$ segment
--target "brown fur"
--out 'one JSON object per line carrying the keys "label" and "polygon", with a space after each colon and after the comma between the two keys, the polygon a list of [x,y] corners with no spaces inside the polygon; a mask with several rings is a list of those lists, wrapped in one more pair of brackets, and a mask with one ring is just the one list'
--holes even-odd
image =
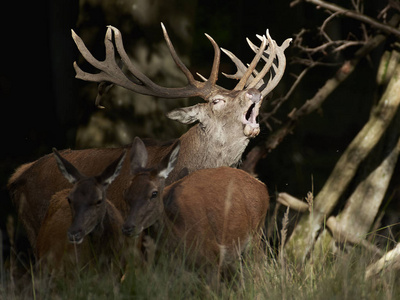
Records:
{"label": "brown fur", "polygon": [[73,244],[68,242],[67,233],[72,221],[71,211],[66,198],[70,192],[70,189],[65,189],[55,194],[51,199],[49,208],[39,232],[37,242],[36,256],[37,260],[51,269],[59,270],[63,268],[67,269],[70,265],[83,267],[85,265],[89,265],[97,260],[101,262],[109,262],[114,257],[118,263],[118,259],[122,258],[122,253],[124,246],[124,239],[121,233],[121,229],[123,220],[119,212],[111,202],[107,201],[106,206],[106,214],[101,225],[102,229],[95,229],[93,233],[86,237],[81,244]]}
{"label": "brown fur", "polygon": [[54,194],[50,200],[50,204],[39,231],[36,247],[36,258],[52,269],[60,269],[60,267],[74,263],[79,266],[89,264],[94,258],[97,263],[109,262],[114,257],[121,258],[124,239],[121,232],[122,216],[112,203],[107,200],[106,193],[108,187],[119,175],[126,155],[125,151],[100,172],[93,176],[87,176],[82,173],[55,149],[52,149],[60,172],[66,180],[73,184],[73,188],[68,188]]}
{"label": "brown fur", "polygon": [[[199,124],[191,128],[179,139],[181,148],[176,166],[166,181],[167,185],[181,178],[183,173],[190,173],[198,169],[211,168],[222,166],[235,166],[239,163],[241,156],[251,137],[245,134],[245,126],[243,122],[243,116],[254,104],[249,96],[249,91],[237,91],[230,93],[220,91],[216,94],[210,95],[210,99],[225,99],[214,105],[212,101],[174,110],[168,116],[173,119],[188,124],[199,121]],[[8,188],[19,217],[27,231],[29,241],[35,250],[38,232],[49,205],[49,200],[54,193],[71,186],[59,173],[54,159],[51,155],[47,155],[28,165],[21,166],[11,178],[8,183]],[[125,150],[126,148],[87,149],[83,150],[66,150],[61,152],[71,163],[79,166],[82,172],[90,176],[97,173]],[[108,192],[109,199],[125,217],[127,210],[122,195],[130,180],[129,162],[125,162],[120,175],[110,186]],[[149,140],[144,140],[149,156],[148,167],[156,166],[170,151],[177,139],[166,143],[159,143]],[[261,101],[256,104],[257,109],[261,105]],[[259,92],[254,89],[253,94]]]}
{"label": "brown fur", "polygon": [[[131,207],[131,212],[123,226],[129,225],[137,231],[133,235],[139,235],[140,231],[152,225],[156,235],[161,227],[168,231],[162,233],[162,238],[169,247],[183,246],[190,259],[199,264],[208,264],[215,265],[219,262],[221,267],[228,266],[242,253],[250,241],[255,238],[259,241],[262,229],[269,204],[269,195],[265,185],[244,171],[227,167],[219,168],[199,170],[165,188],[163,195],[163,199],[159,198],[151,200],[139,197],[145,184],[145,177],[132,181],[131,192],[136,191],[136,197],[127,197]],[[154,178],[148,175],[148,181],[153,182]]]}

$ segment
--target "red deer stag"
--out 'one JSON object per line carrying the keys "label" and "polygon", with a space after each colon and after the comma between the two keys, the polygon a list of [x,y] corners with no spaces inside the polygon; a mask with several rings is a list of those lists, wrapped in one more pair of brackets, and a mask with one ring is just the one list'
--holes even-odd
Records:
{"label": "red deer stag", "polygon": [[111,202],[106,199],[106,189],[119,174],[125,157],[125,152],[113,162],[98,176],[86,176],[81,173],[69,162],[59,154],[57,150],[53,149],[55,158],[60,171],[69,182],[73,184],[73,188],[60,191],[55,194],[50,201],[49,208],[39,232],[37,240],[36,258],[52,268],[60,268],[63,263],[73,263],[87,264],[91,259],[96,258],[97,262],[108,261],[112,258],[122,258],[124,240],[121,230],[123,219],[120,213]]}
{"label": "red deer stag", "polygon": [[[231,91],[216,85],[220,60],[220,49],[214,40],[207,34],[215,53],[211,73],[208,80],[201,76],[203,81],[196,80],[178,56],[163,25],[164,36],[173,59],[188,80],[188,86],[177,88],[161,87],[153,82],[134,66],[125,52],[120,31],[109,25],[105,38],[106,57],[104,61],[99,61],[92,56],[79,36],[72,31],[73,38],[80,52],[89,63],[101,71],[99,73],[91,74],[84,72],[74,63],[77,78],[95,82],[108,82],[121,86],[138,93],[166,98],[192,97],[199,96],[207,102],[177,109],[166,115],[172,119],[187,124],[199,122],[179,138],[180,144],[180,151],[176,166],[167,179],[167,185],[179,179],[183,171],[190,173],[199,169],[237,165],[250,138],[255,137],[259,132],[257,117],[263,99],[278,83],[283,75],[286,63],[284,52],[292,39],[288,39],[280,46],[272,39],[267,31],[266,36],[257,36],[261,41],[260,48],[249,42],[251,49],[257,54],[247,68],[237,57],[227,50],[222,49],[231,59],[237,67],[237,72],[233,75],[223,75],[240,81]],[[35,249],[37,234],[47,210],[51,196],[56,192],[69,187],[57,171],[55,160],[48,154],[34,162],[20,166],[9,180],[8,187],[19,216],[27,232],[31,244]],[[78,165],[85,174],[91,175],[96,174],[123,152],[125,148],[91,149],[62,152],[71,163]],[[123,200],[123,191],[129,183],[129,164],[125,162],[120,175],[108,189],[109,200],[125,215],[128,209]],[[155,167],[168,154],[177,140],[162,144],[149,141],[144,141],[148,152],[148,167]],[[115,60],[115,49],[130,74],[126,76]],[[265,61],[265,66],[257,73],[256,67],[260,60]],[[264,81],[264,76],[269,79]]]}
{"label": "red deer stag", "polygon": [[130,186],[125,194],[125,199],[131,208],[123,226],[123,232],[128,236],[137,236],[145,229],[154,225],[152,233],[156,235],[164,230],[161,238],[167,242],[167,247],[183,245],[191,261],[201,264],[219,265],[223,270],[231,266],[253,238],[260,239],[262,229],[269,204],[269,195],[265,185],[244,171],[228,167],[198,170],[165,188],[163,193],[161,184],[157,186],[157,177],[163,175],[156,169],[147,169],[146,162],[147,151],[144,143],[137,143],[132,148],[131,171],[134,176]]}

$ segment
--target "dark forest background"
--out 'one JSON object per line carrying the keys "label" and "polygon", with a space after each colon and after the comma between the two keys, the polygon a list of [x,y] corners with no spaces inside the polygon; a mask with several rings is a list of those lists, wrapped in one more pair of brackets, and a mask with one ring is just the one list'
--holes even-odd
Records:
{"label": "dark forest background", "polygon": [[[253,55],[245,40],[246,36],[256,42],[255,34],[263,34],[268,27],[273,38],[280,44],[288,37],[294,37],[303,27],[314,31],[326,17],[326,13],[305,2],[290,8],[290,1],[252,0],[215,1],[173,0],[77,1],[48,0],[13,3],[11,7],[1,10],[2,27],[1,32],[0,102],[2,139],[0,161],[0,228],[2,233],[4,256],[8,255],[7,217],[13,216],[16,223],[16,213],[6,191],[6,182],[17,166],[51,152],[51,147],[64,148],[109,147],[129,143],[135,135],[166,140],[179,137],[187,128],[167,119],[164,114],[174,107],[187,105],[199,99],[165,100],[142,96],[114,87],[102,102],[106,109],[100,110],[94,106],[97,84],[80,81],[74,78],[73,60],[86,67],[74,44],[69,30],[73,29],[79,34],[96,57],[101,58],[104,53],[103,40],[107,25],[113,25],[121,30],[127,52],[143,72],[160,85],[177,86],[184,84],[184,77],[176,70],[163,42],[160,22],[164,22],[172,40],[180,55],[192,71],[207,75],[212,65],[213,49],[203,33],[209,33],[220,46],[233,52],[244,62],[249,62]],[[379,90],[376,81],[376,73],[385,45],[382,45],[359,63],[353,74],[329,96],[321,108],[299,122],[293,133],[285,138],[280,145],[257,164],[256,170],[259,177],[268,186],[273,200],[275,192],[287,192],[300,198],[304,197],[311,189],[317,191],[321,188],[343,151],[368,119]],[[291,97],[279,110],[276,118],[284,120],[288,113],[313,95],[325,81],[333,75],[340,64],[347,59],[345,51],[330,58],[331,65],[314,68],[307,74]],[[290,47],[286,52],[288,63],[284,77],[268,101],[285,95],[294,81],[292,74],[299,74],[302,66],[292,63],[299,54],[295,47]],[[339,39],[347,39],[350,31],[357,35],[361,31],[359,22],[340,17],[329,24],[329,33]],[[375,0],[365,2],[365,13],[375,17],[387,2]],[[266,140],[271,132],[264,124],[260,135],[250,143],[248,150]],[[221,62],[221,72],[235,73],[234,65],[224,55]],[[27,246],[21,226],[17,225],[17,249],[22,250]],[[318,35],[309,34],[307,42],[311,45],[320,43]],[[220,76],[219,86],[232,87],[234,83]],[[333,1],[345,7],[349,1]],[[277,128],[280,124],[272,123],[272,129]]]}

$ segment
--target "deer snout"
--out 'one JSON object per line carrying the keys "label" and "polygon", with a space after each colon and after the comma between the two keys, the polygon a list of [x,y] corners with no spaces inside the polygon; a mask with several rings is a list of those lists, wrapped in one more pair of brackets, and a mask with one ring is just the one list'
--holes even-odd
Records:
{"label": "deer snout", "polygon": [[140,234],[141,230],[137,230],[140,229],[136,226],[132,224],[124,224],[122,230],[123,234],[129,237],[136,237]]}
{"label": "deer snout", "polygon": [[252,88],[248,90],[246,94],[247,98],[251,100],[252,102],[256,104],[256,103],[260,102],[262,97],[261,92],[254,88]]}
{"label": "deer snout", "polygon": [[82,243],[83,239],[85,235],[83,230],[81,228],[80,230],[68,231],[68,239],[70,243],[78,244]]}

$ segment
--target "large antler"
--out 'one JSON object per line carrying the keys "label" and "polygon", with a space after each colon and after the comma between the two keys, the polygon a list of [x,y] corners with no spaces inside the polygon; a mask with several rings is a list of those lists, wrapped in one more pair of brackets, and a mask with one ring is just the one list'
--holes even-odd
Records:
{"label": "large antler", "polygon": [[[100,61],[94,58],[80,37],[72,30],[72,36],[81,54],[91,65],[100,70],[99,73],[93,74],[82,71],[79,67],[75,61],[74,66],[76,73],[76,78],[88,81],[97,82],[109,82],[123,87],[138,93],[153,96],[168,98],[178,98],[199,96],[206,100],[211,91],[215,88],[218,75],[220,59],[220,51],[218,45],[207,33],[206,36],[212,44],[215,51],[213,65],[209,79],[204,82],[201,82],[194,79],[191,73],[178,56],[170,40],[166,30],[163,24],[161,24],[165,39],[172,57],[179,68],[185,75],[188,81],[188,85],[184,87],[174,88],[163,87],[156,84],[134,66],[130,60],[124,48],[121,34],[119,30],[113,26],[109,26],[104,40],[106,51],[106,56],[104,61]],[[134,77],[134,81],[125,74],[115,60],[114,44],[120,57],[122,62]],[[114,33],[114,43],[113,42],[112,33]]]}
{"label": "large antler", "polygon": [[[113,26],[109,26],[104,40],[106,51],[106,56],[104,61],[100,61],[94,58],[85,45],[81,38],[72,30],[72,36],[78,48],[82,55],[91,65],[100,70],[99,73],[93,74],[82,71],[79,67],[75,61],[74,66],[76,73],[76,77],[83,80],[102,83],[106,82],[118,85],[141,94],[167,98],[178,98],[199,96],[208,102],[208,97],[213,91],[225,89],[216,85],[218,75],[220,60],[220,50],[217,44],[212,37],[206,34],[214,49],[214,58],[211,73],[208,79],[199,75],[203,82],[195,80],[191,73],[178,56],[170,40],[164,25],[161,23],[162,28],[165,39],[172,57],[179,69],[183,72],[187,79],[188,83],[185,87],[173,88],[163,87],[156,84],[134,66],[130,60],[124,48],[121,34],[119,30]],[[249,88],[255,88],[260,90],[264,98],[279,82],[283,75],[286,63],[286,59],[283,51],[289,46],[291,39],[287,39],[279,48],[266,30],[266,36],[257,36],[261,41],[260,47],[255,46],[248,38],[247,40],[251,48],[256,54],[253,60],[247,67],[232,53],[225,49],[221,50],[228,55],[235,64],[237,68],[237,72],[232,75],[223,73],[226,77],[240,80],[233,91],[237,91]],[[122,67],[118,65],[115,59],[114,43],[122,63],[133,76],[128,76],[122,71]],[[265,61],[265,65],[260,72],[256,72],[256,68],[261,58]],[[101,95],[107,87],[99,85],[99,95]],[[270,76],[266,85],[263,79],[270,71]]]}
{"label": "large antler", "polygon": [[[233,75],[222,73],[228,78],[240,80],[234,90],[240,90],[244,88],[250,88],[254,87],[260,90],[263,98],[264,97],[273,90],[282,78],[286,64],[286,58],[284,54],[285,49],[289,46],[292,40],[291,38],[287,39],[278,47],[275,41],[270,37],[268,29],[265,35],[261,36],[257,35],[262,43],[260,47],[255,46],[248,38],[247,41],[250,47],[256,54],[252,62],[247,67],[231,52],[225,49],[221,49],[235,64],[237,68],[237,72]],[[257,72],[255,69],[258,63],[261,58],[265,61],[265,65],[261,71]],[[266,85],[263,79],[267,73],[271,71],[271,66],[274,71],[270,73],[270,77]],[[266,51],[265,49],[268,41],[268,48]]]}

